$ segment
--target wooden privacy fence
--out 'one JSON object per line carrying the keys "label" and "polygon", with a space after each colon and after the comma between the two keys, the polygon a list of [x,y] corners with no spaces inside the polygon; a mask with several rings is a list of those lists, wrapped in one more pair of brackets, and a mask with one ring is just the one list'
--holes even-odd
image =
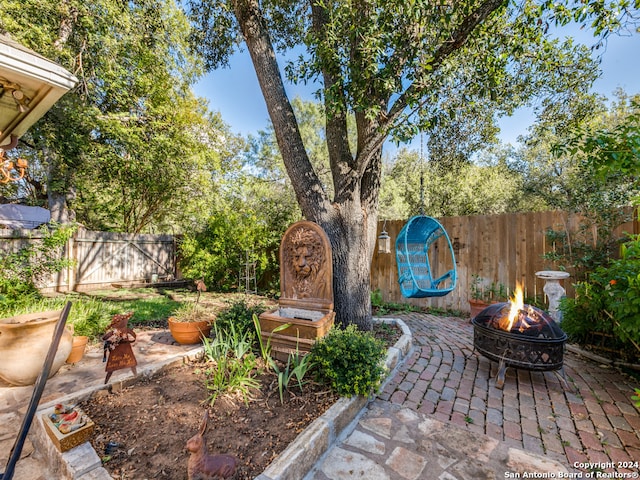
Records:
{"label": "wooden privacy fence", "polygon": [[[511,292],[519,281],[525,289],[525,296],[543,296],[544,281],[537,278],[534,273],[543,270],[557,270],[557,266],[543,260],[543,254],[553,250],[553,245],[548,244],[545,233],[548,229],[572,231],[578,227],[581,218],[561,211],[549,211],[480,216],[449,217],[438,219],[448,233],[455,251],[458,280],[456,289],[446,296],[437,298],[407,299],[401,295],[397,280],[398,276],[394,249],[395,241],[406,220],[386,221],[385,228],[392,240],[392,252],[388,254],[374,252],[371,271],[371,287],[373,291],[379,290],[385,302],[407,303],[419,306],[467,311],[473,275],[477,275],[491,282],[503,283]],[[632,221],[620,227],[619,232],[637,233],[637,223]],[[434,263],[446,263],[448,252],[442,248],[437,252],[438,258]],[[570,278],[563,282],[568,296],[573,296],[574,292]],[[378,234],[382,232],[383,222],[378,224]]]}
{"label": "wooden privacy fence", "polygon": [[[139,235],[79,230],[68,243],[61,254],[74,261],[74,265],[62,271],[41,285],[43,291],[84,291],[111,286],[112,283],[123,283],[150,282],[153,276],[157,275],[159,280],[174,279],[176,274],[176,243],[173,235]],[[5,252],[16,251],[29,242],[38,241],[43,235],[36,230],[0,230],[0,253]]]}
{"label": "wooden privacy fence", "polygon": [[[542,296],[544,283],[534,275],[536,271],[557,269],[556,265],[550,264],[543,259],[543,254],[553,250],[545,235],[547,229],[572,231],[578,227],[580,218],[565,212],[553,211],[482,216],[448,217],[439,220],[447,231],[455,249],[458,282],[454,291],[442,298],[408,299],[402,296],[397,282],[397,269],[394,248],[388,255],[374,252],[371,271],[371,289],[380,291],[384,301],[464,311],[469,311],[468,302],[473,275],[477,275],[491,282],[502,283],[511,291],[519,281],[523,284],[526,296]],[[68,243],[62,254],[75,261],[74,266],[61,272],[42,286],[44,290],[79,291],[108,287],[113,283],[149,282],[155,274],[159,280],[170,280],[178,277],[176,239],[171,235],[137,235],[79,230]],[[37,230],[0,230],[0,252],[15,251],[30,241],[37,241],[41,236]],[[385,228],[392,240],[392,246],[406,220],[386,221]],[[632,221],[620,227],[619,232],[638,233],[637,221]],[[447,251],[440,247],[436,263],[446,265]],[[573,290],[570,278],[563,283],[568,295],[573,296]],[[378,224],[378,234],[382,231],[383,221]]]}

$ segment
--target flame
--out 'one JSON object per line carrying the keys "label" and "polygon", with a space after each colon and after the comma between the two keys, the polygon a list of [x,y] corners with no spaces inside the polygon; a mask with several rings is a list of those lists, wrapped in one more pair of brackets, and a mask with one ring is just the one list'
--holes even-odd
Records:
{"label": "flame", "polygon": [[522,283],[516,283],[516,288],[510,300],[511,305],[508,317],[503,317],[499,323],[500,328],[507,331],[511,331],[518,318],[521,317],[522,321],[520,323],[520,332],[529,326],[524,320],[526,318],[526,314],[522,315],[524,308],[524,295]]}

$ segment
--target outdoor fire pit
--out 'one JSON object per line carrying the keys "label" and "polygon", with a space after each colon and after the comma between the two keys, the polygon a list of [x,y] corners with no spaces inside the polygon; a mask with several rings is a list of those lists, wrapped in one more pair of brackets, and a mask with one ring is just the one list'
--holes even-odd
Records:
{"label": "outdoor fire pit", "polygon": [[488,359],[499,362],[499,369],[496,381],[496,387],[501,389],[504,384],[506,371],[509,366],[536,371],[559,371],[566,386],[566,380],[563,367],[563,353],[567,335],[563,332],[550,315],[538,308],[522,303],[522,293],[517,293],[514,301],[493,304],[483,310],[471,320],[474,327],[474,348]]}

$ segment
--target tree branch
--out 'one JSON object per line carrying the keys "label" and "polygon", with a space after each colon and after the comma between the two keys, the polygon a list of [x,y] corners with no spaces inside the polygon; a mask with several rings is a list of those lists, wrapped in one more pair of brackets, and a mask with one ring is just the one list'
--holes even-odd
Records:
{"label": "tree branch", "polygon": [[[325,93],[324,98],[326,117],[326,137],[335,195],[337,199],[347,186],[345,184],[345,172],[353,171],[353,156],[349,145],[347,121],[347,103],[344,84],[339,75],[334,72],[340,72],[340,65],[327,58],[323,58],[322,67],[323,84]],[[312,12],[312,24],[314,33],[323,45],[326,41],[326,28],[329,22],[326,10],[319,2],[313,1],[311,6]],[[333,45],[333,50],[338,50],[338,45]],[[331,92],[330,96],[326,92]]]}
{"label": "tree branch", "polygon": [[[449,40],[444,42],[434,53],[432,62],[429,64],[432,72],[438,70],[445,59],[464,45],[475,28],[480,25],[494,12],[506,4],[506,0],[486,0],[471,14],[464,18],[458,27],[451,36]],[[405,90],[393,104],[385,118],[381,122],[382,130],[378,135],[386,138],[386,134],[394,123],[400,117],[407,107],[411,99],[417,97],[422,91],[426,89],[426,85],[413,81]],[[384,142],[384,138],[380,139],[378,138],[376,143]]]}
{"label": "tree branch", "polygon": [[307,219],[317,221],[317,216],[329,211],[329,201],[320,181],[309,159],[303,143],[293,109],[287,96],[285,90],[273,47],[257,0],[234,0],[234,11],[250,54],[274,129],[277,141],[284,163],[293,185],[299,205]]}

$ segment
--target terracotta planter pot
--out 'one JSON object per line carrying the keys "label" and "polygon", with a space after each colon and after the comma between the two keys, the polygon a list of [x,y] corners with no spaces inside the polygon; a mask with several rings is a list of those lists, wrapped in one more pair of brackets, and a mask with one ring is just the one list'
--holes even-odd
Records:
{"label": "terracotta planter pot", "polygon": [[472,319],[483,310],[490,305],[489,304],[489,303],[484,302],[484,301],[473,299],[469,299],[470,311],[470,318]]}
{"label": "terracotta planter pot", "polygon": [[176,341],[181,344],[196,344],[201,342],[203,336],[208,337],[211,330],[211,323],[208,321],[184,322],[175,321],[172,317],[169,317],[168,322],[170,332]]}
{"label": "terracotta planter pot", "polygon": [[[30,385],[34,383],[42,370],[53,336],[56,324],[60,315],[61,311],[47,311],[0,319],[0,378],[13,385]],[[65,329],[59,343],[58,349],[51,368],[49,377],[53,376],[64,363],[72,349],[72,334],[69,330]]]}
{"label": "terracotta planter pot", "polygon": [[85,352],[85,349],[88,342],[88,336],[73,336],[73,340],[71,352],[66,360],[66,363],[75,363],[81,360]]}

